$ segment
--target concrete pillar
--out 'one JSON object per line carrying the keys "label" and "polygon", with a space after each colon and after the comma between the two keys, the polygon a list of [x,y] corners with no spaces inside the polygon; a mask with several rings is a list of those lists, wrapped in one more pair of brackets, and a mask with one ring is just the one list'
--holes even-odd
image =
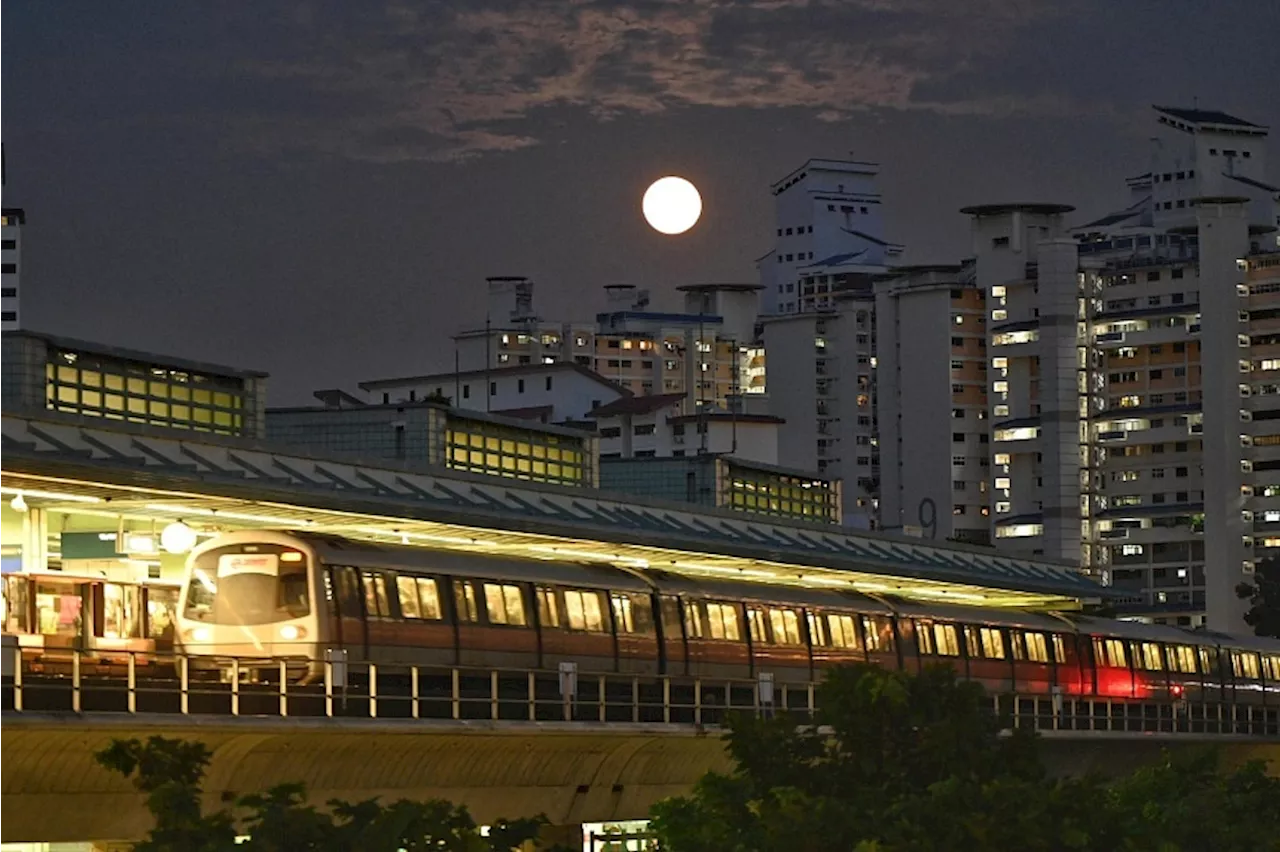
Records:
{"label": "concrete pillar", "polygon": [[1248,349],[1239,347],[1238,336],[1244,329],[1238,318],[1246,300],[1236,290],[1245,277],[1237,262],[1250,251],[1246,198],[1214,197],[1196,200],[1199,241],[1201,329],[1199,333],[1203,423],[1203,450],[1205,526],[1205,577],[1207,626],[1218,631],[1250,633],[1242,618],[1247,605],[1236,596],[1236,585],[1251,578],[1243,567],[1253,559],[1253,548],[1245,546],[1245,538],[1251,536],[1253,525],[1242,518],[1247,503],[1240,489],[1253,478],[1242,471],[1241,461],[1248,457],[1242,445],[1241,399],[1239,385],[1249,377],[1239,369],[1241,359],[1248,359]]}

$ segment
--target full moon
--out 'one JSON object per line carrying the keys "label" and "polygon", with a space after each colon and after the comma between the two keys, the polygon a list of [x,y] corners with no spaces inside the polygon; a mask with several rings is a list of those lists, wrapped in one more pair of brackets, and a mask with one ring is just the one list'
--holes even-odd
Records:
{"label": "full moon", "polygon": [[663,234],[674,235],[686,232],[696,224],[702,212],[701,197],[693,184],[681,177],[668,176],[655,181],[645,192],[642,203],[643,215],[652,228]]}

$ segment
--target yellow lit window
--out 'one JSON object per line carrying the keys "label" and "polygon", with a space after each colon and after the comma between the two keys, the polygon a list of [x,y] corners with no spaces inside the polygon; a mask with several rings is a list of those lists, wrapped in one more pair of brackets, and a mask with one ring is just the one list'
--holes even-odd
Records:
{"label": "yellow lit window", "polygon": [[741,637],[738,620],[738,615],[736,607],[730,604],[716,603],[706,603],[709,632],[710,638],[734,641],[739,641]]}
{"label": "yellow lit window", "polygon": [[565,590],[564,596],[567,625],[570,629],[593,632],[605,632],[607,628],[604,622],[599,593],[592,591]]}
{"label": "yellow lit window", "polygon": [[526,624],[523,602],[519,587],[514,585],[485,583],[484,588],[487,615],[490,624],[500,624],[516,626],[522,626]]}

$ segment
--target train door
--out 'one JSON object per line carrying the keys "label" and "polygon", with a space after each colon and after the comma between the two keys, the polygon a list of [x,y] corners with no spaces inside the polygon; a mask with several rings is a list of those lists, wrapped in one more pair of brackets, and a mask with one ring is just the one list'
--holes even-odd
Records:
{"label": "train door", "polygon": [[677,596],[667,595],[657,596],[657,604],[660,617],[659,632],[662,650],[661,660],[663,674],[674,675],[689,675],[689,663],[686,651],[686,627],[682,612],[681,600]]}
{"label": "train door", "polygon": [[174,649],[175,627],[180,589],[157,586],[147,586],[144,590],[146,625],[145,634],[152,643],[156,651],[164,653],[170,652]]}
{"label": "train door", "polygon": [[331,617],[333,644],[337,647],[346,649],[351,658],[367,659],[368,643],[364,613],[364,601],[357,569],[350,566],[329,566],[326,574],[332,593],[333,611]]}
{"label": "train door", "polygon": [[610,596],[616,636],[618,670],[625,673],[652,673],[656,671],[659,654],[659,640],[650,595],[645,593],[625,592],[612,592]]}

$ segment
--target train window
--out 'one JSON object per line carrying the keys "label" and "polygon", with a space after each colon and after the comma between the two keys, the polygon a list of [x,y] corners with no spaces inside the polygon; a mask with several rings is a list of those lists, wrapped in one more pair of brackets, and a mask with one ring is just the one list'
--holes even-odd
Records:
{"label": "train window", "polygon": [[999,628],[981,627],[980,635],[983,657],[990,659],[1005,659],[1005,652],[1002,635]]}
{"label": "train window", "polygon": [[612,593],[611,599],[618,632],[637,635],[650,636],[655,635],[650,599],[643,594]]}
{"label": "train window", "polygon": [[823,617],[810,611],[806,615],[808,629],[811,644],[816,647],[825,647],[833,645],[828,635]]}
{"label": "train window", "polygon": [[1008,632],[1008,643],[1013,660],[1021,661],[1026,659],[1026,647],[1024,641],[1022,632],[1011,628]]}
{"label": "train window", "polygon": [[894,649],[894,637],[892,623],[888,618],[873,616],[863,616],[862,620],[868,653],[892,653]]}
{"label": "train window", "polygon": [[[1045,663],[1049,662],[1048,650],[1044,634],[1039,632],[1027,631],[1024,635],[1026,649],[1027,659],[1036,662]],[[1061,637],[1054,637],[1060,642]]]}
{"label": "train window", "polygon": [[704,622],[702,610],[700,604],[695,602],[685,602],[684,609],[686,631],[689,638],[695,638],[699,639],[704,638]]}
{"label": "train window", "polygon": [[1264,677],[1269,681],[1275,682],[1280,679],[1280,655],[1263,655],[1261,659]]}
{"label": "train window", "polygon": [[662,622],[664,629],[664,633],[666,641],[678,641],[681,637],[679,626],[681,618],[679,599],[669,596],[662,596],[660,601]]}
{"label": "train window", "polygon": [[1093,643],[1095,658],[1098,663],[1105,666],[1121,668],[1127,668],[1128,666],[1124,643],[1117,639],[1110,639],[1094,638]]}
{"label": "train window", "polygon": [[1218,662],[1217,648],[1204,647],[1198,647],[1198,654],[1201,667],[1201,672],[1205,674],[1217,674]]}
{"label": "train window", "polygon": [[800,631],[798,614],[794,610],[787,608],[769,608],[769,617],[775,644],[796,646],[804,644]]}
{"label": "train window", "polygon": [[749,630],[752,641],[757,644],[771,644],[768,635],[766,618],[763,610],[752,607],[747,607],[747,614]]}
{"label": "train window", "polygon": [[127,586],[116,583],[103,583],[103,637],[117,639],[138,637],[141,632],[141,616],[140,589],[135,586]]}
{"label": "train window", "polygon": [[1182,645],[1167,646],[1166,652],[1169,670],[1177,672],[1196,674],[1197,670],[1195,649],[1190,646]]}
{"label": "train window", "polygon": [[[1163,671],[1161,648],[1157,643],[1147,642],[1134,644],[1140,644],[1140,650],[1141,654],[1140,659],[1142,668],[1149,671]],[[1137,664],[1139,658],[1137,653],[1135,653],[1135,664]]]}
{"label": "train window", "polygon": [[385,618],[390,616],[390,612],[385,577],[379,572],[362,571],[362,577],[364,588],[366,613],[369,618]]}
{"label": "train window", "polygon": [[545,627],[557,628],[561,627],[557,597],[554,589],[539,586],[535,590],[535,596],[538,602],[540,624]]}
{"label": "train window", "polygon": [[845,615],[827,614],[826,620],[832,646],[848,649],[859,649],[859,643],[856,626],[853,616]]}
{"label": "train window", "polygon": [[396,578],[401,614],[405,619],[419,619],[440,620],[442,616],[442,609],[436,580],[431,578],[400,576]]}
{"label": "train window", "polygon": [[[358,576],[354,567],[334,567],[330,569],[334,578],[334,584],[336,588],[338,607],[341,617],[348,618],[359,618],[361,611],[361,595]],[[189,590],[200,587],[197,583],[192,583]],[[188,603],[190,607],[190,593]]]}
{"label": "train window", "polygon": [[524,605],[520,589],[517,585],[485,583],[484,590],[488,620],[490,624],[499,624],[515,626],[526,626]]}
{"label": "train window", "polygon": [[968,656],[971,658],[977,658],[981,656],[981,650],[977,627],[965,625],[963,629]]}
{"label": "train window", "polygon": [[1067,644],[1065,637],[1060,634],[1052,634],[1053,659],[1056,663],[1065,663],[1068,661]]}
{"label": "train window", "polygon": [[475,581],[463,580],[454,580],[454,592],[456,616],[459,622],[479,622],[479,617]]}
{"label": "train window", "polygon": [[1259,678],[1259,672],[1258,655],[1251,652],[1232,651],[1231,656],[1232,668],[1234,677],[1255,680]]}
{"label": "train window", "polygon": [[738,619],[737,607],[733,604],[709,602],[706,605],[709,637],[713,639],[721,639],[731,641],[740,641],[741,635]]}
{"label": "train window", "polygon": [[960,649],[955,625],[946,624],[942,625],[934,624],[934,631],[935,644],[938,654],[944,656],[960,656]]}
{"label": "train window", "polygon": [[149,638],[162,639],[172,639],[174,633],[179,589],[151,587],[147,589],[147,630]]}
{"label": "train window", "polygon": [[925,621],[918,621],[916,624],[916,633],[919,653],[922,655],[932,655],[936,653],[933,638],[932,623]]}
{"label": "train window", "polygon": [[4,633],[14,634],[28,632],[28,578],[7,576],[3,578],[3,616],[0,620],[3,624]]}
{"label": "train window", "polygon": [[36,583],[36,614],[38,633],[46,635],[78,636],[81,630],[82,620],[82,600],[79,585],[69,585]]}
{"label": "train window", "polygon": [[599,592],[587,591],[565,590],[564,595],[567,623],[568,629],[592,632],[608,632],[608,627],[605,623]]}

